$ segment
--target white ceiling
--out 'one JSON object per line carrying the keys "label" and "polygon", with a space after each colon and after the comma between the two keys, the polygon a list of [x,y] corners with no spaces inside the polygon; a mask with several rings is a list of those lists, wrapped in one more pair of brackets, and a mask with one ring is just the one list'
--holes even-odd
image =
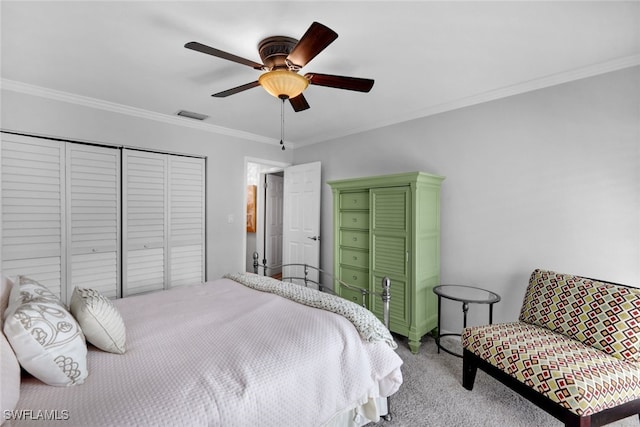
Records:
{"label": "white ceiling", "polygon": [[196,41],[259,62],[257,43],[267,36],[284,35],[299,38],[313,21],[321,22],[340,34],[338,39],[301,70],[376,79],[372,91],[366,94],[310,85],[304,94],[312,108],[295,114],[288,104],[285,110],[286,140],[300,146],[592,75],[640,64],[640,2],[598,1],[543,2],[505,1],[496,2],[376,1],[293,2],[145,1],[112,2],[84,1],[1,1],[1,76],[4,89],[34,93],[128,113],[196,126],[193,120],[173,116],[181,108],[211,116],[203,123],[197,122],[198,127],[260,141],[277,143],[280,137],[280,102],[259,87],[225,98],[212,98],[211,94],[256,80],[260,72],[248,67],[183,48],[185,42]]}

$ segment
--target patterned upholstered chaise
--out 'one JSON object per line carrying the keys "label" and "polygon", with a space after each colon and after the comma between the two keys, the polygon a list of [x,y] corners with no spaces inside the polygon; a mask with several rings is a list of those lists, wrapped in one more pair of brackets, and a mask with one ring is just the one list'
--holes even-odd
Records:
{"label": "patterned upholstered chaise", "polygon": [[535,270],[531,276],[518,321],[507,323],[465,328],[462,335],[463,354],[463,387],[472,391],[477,367],[494,377],[569,426],[599,426],[640,413],[640,289],[549,271]]}

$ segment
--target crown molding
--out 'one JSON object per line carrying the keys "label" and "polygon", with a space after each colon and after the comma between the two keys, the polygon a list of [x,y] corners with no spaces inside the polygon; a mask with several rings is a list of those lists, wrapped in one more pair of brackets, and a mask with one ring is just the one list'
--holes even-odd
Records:
{"label": "crown molding", "polygon": [[640,54],[637,54],[585,67],[551,75],[490,91],[414,111],[401,116],[391,117],[387,120],[378,122],[375,127],[369,127],[353,128],[338,135],[324,135],[319,138],[312,138],[297,142],[297,146],[300,147],[372,130],[430,116],[508,97],[549,87],[620,70],[640,65]]}
{"label": "crown molding", "polygon": [[[640,65],[640,53],[585,67],[551,75],[505,87],[407,113],[380,121],[373,126],[364,126],[343,131],[338,134],[324,134],[297,142],[284,141],[290,148],[297,148],[401,123],[487,102],[574,81]],[[190,128],[251,141],[275,145],[279,145],[279,140],[251,133],[171,115],[158,113],[143,109],[29,84],[3,78],[0,81],[2,89],[103,110]]]}
{"label": "crown molding", "polygon": [[69,93],[13,80],[2,78],[0,87],[2,89],[34,96],[41,97],[82,106],[121,114],[165,123],[238,138],[251,141],[275,145],[279,145],[279,140],[251,133],[197,121],[187,118],[164,114],[90,97]]}

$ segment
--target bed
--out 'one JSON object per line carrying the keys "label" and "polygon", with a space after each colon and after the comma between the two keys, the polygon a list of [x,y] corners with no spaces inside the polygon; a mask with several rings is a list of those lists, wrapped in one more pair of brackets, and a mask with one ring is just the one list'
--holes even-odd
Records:
{"label": "bed", "polygon": [[[17,404],[10,412],[3,406],[3,426],[58,424],[68,426],[184,425],[205,426],[350,426],[363,425],[387,413],[386,398],[396,392],[402,383],[401,360],[395,352],[393,339],[381,322],[369,322],[355,304],[305,287],[243,272],[207,282],[112,301],[126,327],[126,351],[119,355],[87,345],[86,367],[88,375],[82,384],[65,387],[50,386],[23,372]],[[9,392],[10,382],[3,365],[3,401]]]}

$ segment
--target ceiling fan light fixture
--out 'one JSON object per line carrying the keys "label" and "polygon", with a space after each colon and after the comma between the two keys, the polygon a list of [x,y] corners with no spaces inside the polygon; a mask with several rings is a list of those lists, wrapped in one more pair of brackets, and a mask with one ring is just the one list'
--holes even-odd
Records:
{"label": "ceiling fan light fixture", "polygon": [[258,80],[261,86],[269,93],[275,97],[282,99],[289,99],[294,98],[299,95],[308,87],[309,83],[308,79],[292,71],[280,69],[267,72],[261,75]]}

